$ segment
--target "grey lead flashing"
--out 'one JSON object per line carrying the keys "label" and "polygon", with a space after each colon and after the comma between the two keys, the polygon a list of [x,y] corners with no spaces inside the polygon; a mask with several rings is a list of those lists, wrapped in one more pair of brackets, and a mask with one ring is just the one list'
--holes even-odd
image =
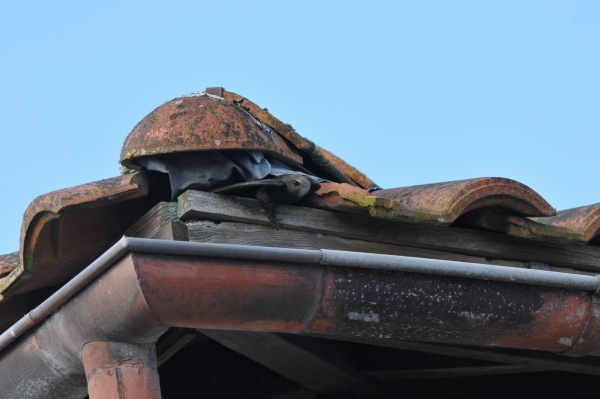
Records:
{"label": "grey lead flashing", "polygon": [[18,337],[45,318],[128,252],[135,252],[193,256],[199,256],[256,260],[308,263],[336,266],[388,270],[403,272],[420,273],[545,286],[560,288],[598,292],[600,288],[600,276],[589,276],[546,271],[433,259],[332,250],[309,250],[225,244],[187,242],[164,240],[124,237],[40,305],[31,311],[0,336],[0,352]]}

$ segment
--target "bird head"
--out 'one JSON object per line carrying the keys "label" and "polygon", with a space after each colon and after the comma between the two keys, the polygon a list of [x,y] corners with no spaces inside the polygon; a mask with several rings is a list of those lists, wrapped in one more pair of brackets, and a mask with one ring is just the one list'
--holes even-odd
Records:
{"label": "bird head", "polygon": [[286,187],[286,191],[291,194],[298,199],[302,199],[306,197],[310,194],[320,189],[321,185],[317,181],[312,178],[308,176],[295,174],[281,176],[281,180],[285,181]]}

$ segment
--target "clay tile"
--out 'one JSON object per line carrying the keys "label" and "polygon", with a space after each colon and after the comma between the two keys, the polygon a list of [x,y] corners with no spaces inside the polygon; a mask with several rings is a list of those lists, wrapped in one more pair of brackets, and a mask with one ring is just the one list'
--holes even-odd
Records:
{"label": "clay tile", "polygon": [[437,225],[441,224],[438,219],[438,215],[432,213],[421,207],[403,204],[393,200],[375,196],[366,190],[344,183],[321,183],[321,188],[302,203],[302,205],[315,208],[356,214],[378,218],[413,223],[428,223]]}
{"label": "clay tile", "polygon": [[[148,171],[112,178],[52,192],[38,197],[30,204],[25,213],[21,233],[19,260],[13,263],[16,254],[4,255],[0,260],[0,300],[4,300],[18,291],[26,283],[25,291],[58,284],[100,255],[107,247],[122,236],[123,232],[147,210],[143,202],[149,191]],[[11,267],[7,275],[2,272]]]}
{"label": "clay tile", "polygon": [[297,133],[291,125],[283,122],[271,114],[266,108],[262,108],[248,99],[241,96],[235,93],[223,90],[222,93],[223,97],[230,102],[243,100],[242,104],[248,108],[249,112],[278,133],[296,148],[302,152],[317,165],[328,173],[331,179],[343,183],[347,183],[364,188],[371,188],[377,186],[370,179],[338,157],[316,145],[311,141]]}
{"label": "clay tile", "polygon": [[459,181],[431,184],[375,191],[374,196],[385,198],[396,201],[404,206],[412,206],[426,210],[432,219],[436,218],[440,224],[451,224],[461,215],[475,209],[487,207],[499,207],[511,213],[527,216],[551,216],[556,214],[555,210],[538,194],[527,186],[513,180],[502,178],[479,178]]}
{"label": "clay tile", "polygon": [[600,233],[600,204],[591,205],[559,211],[556,216],[550,217],[522,218],[508,218],[510,223],[507,227],[507,234],[539,240],[565,243],[572,244],[586,244]]}
{"label": "clay tile", "polygon": [[125,139],[120,156],[120,161],[123,166],[135,169],[141,167],[137,161],[140,157],[178,152],[216,150],[253,150],[266,152],[289,163],[298,165],[303,163],[302,158],[295,149],[283,140],[280,136],[263,125],[247,111],[224,98],[204,93],[200,93],[174,99],[161,105],[140,121]]}

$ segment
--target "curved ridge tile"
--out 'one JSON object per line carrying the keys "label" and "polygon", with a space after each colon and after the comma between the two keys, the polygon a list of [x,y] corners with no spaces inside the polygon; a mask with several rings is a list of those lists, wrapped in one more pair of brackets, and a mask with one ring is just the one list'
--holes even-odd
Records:
{"label": "curved ridge tile", "polygon": [[521,183],[510,179],[485,177],[465,180],[406,187],[375,191],[374,196],[390,199],[401,204],[422,208],[434,215],[439,215],[439,223],[448,224],[453,222],[461,215],[474,209],[491,206],[499,206],[507,210],[526,216],[554,216],[556,212],[538,193]]}
{"label": "curved ridge tile", "polygon": [[[25,212],[21,231],[20,248],[20,255],[17,266],[12,268],[9,274],[0,279],[0,300],[5,300],[37,273],[39,266],[48,267],[56,265],[62,265],[61,261],[72,262],[79,254],[73,254],[80,248],[69,248],[70,252],[65,255],[60,243],[66,234],[68,239],[93,240],[90,233],[64,231],[62,224],[65,215],[75,209],[98,206],[102,203],[114,203],[122,200],[146,196],[148,192],[145,171],[132,174],[116,177],[56,191],[42,195],[33,200]],[[94,230],[93,221],[89,220],[89,230]],[[106,244],[100,239],[97,245],[102,247]],[[85,219],[78,223],[85,224]],[[107,219],[108,224],[113,223]]]}
{"label": "curved ridge tile", "polygon": [[600,234],[600,204],[591,205],[559,211],[556,216],[550,217],[524,218],[519,218],[513,217],[508,219],[507,233],[512,235],[546,241],[551,241],[572,244],[586,244],[595,237]]}
{"label": "curved ridge tile", "polygon": [[267,108],[262,108],[248,99],[237,94],[223,89],[221,95],[227,100],[231,102],[235,100],[244,100],[244,106],[248,107],[250,113],[272,128],[283,137],[290,142],[299,150],[303,151],[313,161],[331,175],[337,180],[343,183],[357,184],[364,188],[370,188],[376,185],[363,174],[339,158],[317,146],[315,143],[297,133],[291,125],[284,123],[272,115]]}

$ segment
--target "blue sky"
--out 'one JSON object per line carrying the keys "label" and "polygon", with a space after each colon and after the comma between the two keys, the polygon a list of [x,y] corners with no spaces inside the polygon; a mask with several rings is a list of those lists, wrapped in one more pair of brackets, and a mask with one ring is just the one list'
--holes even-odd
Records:
{"label": "blue sky", "polygon": [[118,157],[123,139],[142,118],[165,100],[219,85],[251,99],[313,141],[346,160],[385,188],[490,176],[510,177],[535,189],[558,210],[600,202],[600,182],[595,171],[600,143],[600,3],[591,1],[492,1],[270,2],[120,2],[29,1],[0,4],[0,182],[1,198],[0,254],[17,250],[22,214],[36,195],[118,175]]}

